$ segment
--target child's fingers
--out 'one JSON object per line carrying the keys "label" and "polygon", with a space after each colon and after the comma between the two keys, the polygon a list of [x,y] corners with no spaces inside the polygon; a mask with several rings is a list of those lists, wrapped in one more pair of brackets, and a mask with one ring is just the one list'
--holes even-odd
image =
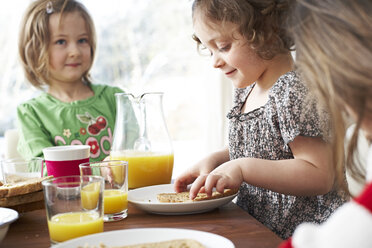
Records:
{"label": "child's fingers", "polygon": [[193,183],[190,189],[190,199],[194,199],[204,184],[207,177],[207,175],[200,175]]}
{"label": "child's fingers", "polygon": [[225,188],[227,187],[225,180],[222,178],[220,178],[216,183],[216,191],[220,192],[218,193],[223,193]]}
{"label": "child's fingers", "polygon": [[204,187],[205,185],[205,193],[209,196],[213,195],[212,194],[213,189],[216,185],[220,177],[219,175],[211,174],[210,173],[206,179]]}
{"label": "child's fingers", "polygon": [[110,183],[114,182],[113,181],[113,177],[114,179],[113,174],[111,168],[107,167],[102,167],[101,169],[100,167],[101,173],[101,175]]}
{"label": "child's fingers", "polygon": [[175,192],[180,193],[178,192],[183,192],[187,190],[187,185],[188,185],[184,180],[180,179],[176,179],[176,181],[174,183],[174,188]]}
{"label": "child's fingers", "polygon": [[174,188],[175,192],[182,192],[187,191],[187,186],[192,183],[193,183],[195,179],[196,178],[188,174],[185,175],[182,175],[175,180],[174,184]]}
{"label": "child's fingers", "polygon": [[205,193],[205,187],[203,185],[199,191],[199,193]]}

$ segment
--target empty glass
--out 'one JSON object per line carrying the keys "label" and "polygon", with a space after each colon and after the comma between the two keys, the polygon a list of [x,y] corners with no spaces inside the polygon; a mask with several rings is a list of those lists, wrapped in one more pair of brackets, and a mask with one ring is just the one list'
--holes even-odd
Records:
{"label": "empty glass", "polygon": [[33,158],[29,160],[25,160],[21,158],[9,159],[3,160],[1,163],[1,167],[3,178],[4,183],[7,184],[16,183],[31,178],[39,178],[43,176],[43,166],[44,162],[43,158],[37,158]]}

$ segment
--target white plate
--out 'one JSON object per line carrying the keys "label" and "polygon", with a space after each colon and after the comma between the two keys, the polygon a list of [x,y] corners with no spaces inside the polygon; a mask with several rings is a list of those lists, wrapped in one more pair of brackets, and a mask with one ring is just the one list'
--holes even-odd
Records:
{"label": "white plate", "polygon": [[183,203],[162,203],[157,200],[157,194],[162,193],[170,193],[174,192],[174,188],[173,184],[165,184],[161,185],[157,185],[130,190],[128,196],[128,200],[137,207],[145,211],[157,214],[172,215],[192,214],[206,212],[212,210],[225,204],[230,202],[236,195],[236,194],[228,196],[221,198],[203,201],[199,201]]}
{"label": "white plate", "polygon": [[138,228],[133,229],[112,231],[89,235],[67,241],[54,246],[52,248],[72,248],[83,247],[87,245],[98,247],[100,243],[102,243],[108,246],[117,246],[132,245],[142,243],[165,241],[175,239],[193,239],[199,242],[208,248],[235,248],[234,244],[227,238],[212,233],[188,229],[166,228]]}
{"label": "white plate", "polygon": [[18,219],[19,215],[17,211],[9,208],[0,207],[0,227],[2,227],[8,225]]}
{"label": "white plate", "polygon": [[17,211],[13,210],[14,209],[0,207],[0,243],[6,235],[7,232],[10,224],[18,219],[19,215]]}

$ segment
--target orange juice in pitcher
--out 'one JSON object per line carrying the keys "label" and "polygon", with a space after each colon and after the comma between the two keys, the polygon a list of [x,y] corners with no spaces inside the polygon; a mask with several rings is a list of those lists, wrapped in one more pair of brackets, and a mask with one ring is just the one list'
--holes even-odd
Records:
{"label": "orange juice in pitcher", "polygon": [[149,151],[138,151],[132,150],[128,151],[111,152],[111,159],[128,161],[128,176],[129,188],[136,188],[145,186],[170,183],[172,175],[174,158],[173,154],[169,154],[153,152]]}
{"label": "orange juice in pitcher", "polygon": [[128,162],[128,185],[130,189],[159,184],[171,183],[174,159],[173,151],[171,141],[164,118],[162,106],[162,101],[163,93],[145,93],[137,97],[131,94],[121,93],[115,94],[117,107],[117,111],[113,142],[110,159],[115,160],[123,160]]}

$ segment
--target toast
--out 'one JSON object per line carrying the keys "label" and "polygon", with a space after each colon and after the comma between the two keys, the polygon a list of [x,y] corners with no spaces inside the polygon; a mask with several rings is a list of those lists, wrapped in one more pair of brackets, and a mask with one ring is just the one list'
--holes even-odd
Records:
{"label": "toast", "polygon": [[43,192],[42,190],[38,190],[40,191],[33,192],[26,194],[13,196],[0,198],[0,207],[10,207],[23,204],[29,203],[42,200],[44,199]]}
{"label": "toast", "polygon": [[[206,248],[202,244],[195,240],[189,239],[179,239],[177,240],[172,240],[159,242],[149,243],[145,243],[134,245],[117,246],[113,247],[102,244],[99,245],[99,248]],[[95,246],[84,246],[84,248],[95,248]]]}
{"label": "toast", "polygon": [[52,177],[36,178],[28,178],[16,175],[11,175],[13,176],[7,178],[7,184],[0,185],[0,207],[7,207],[16,210],[21,213],[24,212],[32,211],[37,209],[41,209],[45,207],[44,202],[44,197],[42,187],[42,181]]}
{"label": "toast", "polygon": [[29,178],[19,181],[17,180],[12,183],[5,184],[1,186],[0,187],[0,198],[5,197],[9,197],[18,195],[22,195],[42,190],[42,186],[41,182],[51,177],[44,177],[42,178]]}
{"label": "toast", "polygon": [[189,197],[189,191],[177,193],[161,193],[157,195],[157,198],[159,202],[168,203],[180,203],[200,201],[215,199],[220,198],[227,196],[232,195],[238,192],[238,189],[233,190],[231,189],[225,189],[223,193],[220,193],[216,191],[212,192],[212,196],[207,196],[207,194],[205,193],[198,193],[196,197],[192,200]]}

